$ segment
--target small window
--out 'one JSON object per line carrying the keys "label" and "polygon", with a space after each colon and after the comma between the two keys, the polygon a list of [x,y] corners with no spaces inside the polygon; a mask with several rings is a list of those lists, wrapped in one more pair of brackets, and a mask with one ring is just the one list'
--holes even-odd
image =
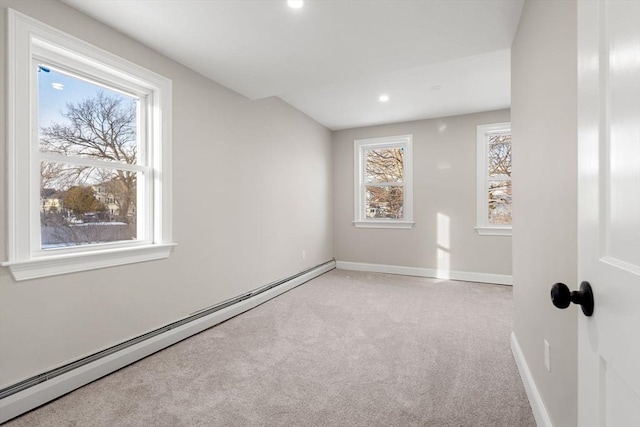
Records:
{"label": "small window", "polygon": [[511,123],[498,123],[496,124],[481,125],[477,127],[477,230],[480,235],[511,235],[512,222],[511,147]]}
{"label": "small window", "polygon": [[165,78],[9,9],[9,53],[8,130],[9,160],[8,165],[9,261],[2,264],[9,266],[16,280],[21,280],[162,258],[167,258],[171,249],[171,186],[170,161],[171,81]]}
{"label": "small window", "polygon": [[355,202],[355,215],[354,224],[358,227],[383,228],[411,228],[413,224],[412,152],[412,151],[412,135],[354,140]]}

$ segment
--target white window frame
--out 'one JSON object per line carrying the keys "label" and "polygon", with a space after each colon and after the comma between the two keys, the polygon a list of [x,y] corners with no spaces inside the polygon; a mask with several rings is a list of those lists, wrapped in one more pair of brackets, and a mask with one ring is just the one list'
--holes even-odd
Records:
{"label": "white window frame", "polygon": [[[171,102],[172,84],[170,80],[11,9],[8,9],[7,162],[7,206],[8,228],[7,248],[8,260],[1,265],[8,267],[17,281],[159,259],[168,258],[174,244],[172,240],[171,167]],[[146,134],[146,156],[141,165],[113,164],[114,168],[141,171],[144,177],[138,184],[145,196],[139,198],[137,211],[142,211],[138,228],[142,235],[139,240],[47,250],[41,250],[39,208],[40,188],[40,162],[46,155],[39,152],[37,120],[36,60],[54,64],[133,94],[139,97],[141,114],[147,119],[139,131]]]}
{"label": "white window frame", "polygon": [[[412,135],[402,135],[386,137],[359,139],[354,141],[354,219],[353,224],[360,228],[385,228],[408,229],[412,228],[414,223],[413,218],[413,158]],[[382,219],[372,219],[366,218],[366,191],[365,164],[366,160],[365,151],[373,149],[381,149],[383,148],[404,148],[403,160],[404,164],[404,182],[400,185],[404,187],[403,219],[386,218]]]}
{"label": "white window frame", "polygon": [[511,236],[512,232],[512,225],[504,225],[490,224],[488,214],[488,190],[490,181],[510,181],[512,178],[490,178],[488,174],[488,136],[496,134],[511,133],[511,122],[504,122],[502,123],[486,124],[477,126],[477,219],[476,230],[479,235],[492,235]]}

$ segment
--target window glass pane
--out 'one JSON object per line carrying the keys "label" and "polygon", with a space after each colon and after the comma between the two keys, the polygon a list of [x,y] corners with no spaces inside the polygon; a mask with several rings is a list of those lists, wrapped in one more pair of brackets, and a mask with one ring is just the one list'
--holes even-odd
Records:
{"label": "window glass pane", "polygon": [[404,214],[403,210],[404,200],[404,188],[400,186],[387,186],[383,187],[373,186],[366,186],[366,190],[365,217],[370,219],[385,218],[402,219]]}
{"label": "window glass pane", "polygon": [[403,182],[404,176],[403,158],[404,152],[404,148],[390,148],[386,149],[365,150],[366,170],[366,182],[373,183],[394,182],[399,183]]}
{"label": "window glass pane", "polygon": [[496,135],[488,135],[488,172],[490,177],[511,177],[511,134],[498,134]]}
{"label": "window glass pane", "polygon": [[488,209],[489,223],[495,225],[507,225],[511,224],[511,201],[512,197],[511,186],[511,181],[489,181],[488,197],[489,195]]}
{"label": "window glass pane", "polygon": [[131,164],[137,163],[138,148],[137,137],[137,99],[118,92],[55,70],[45,65],[38,65],[38,119],[40,151]]}
{"label": "window glass pane", "polygon": [[41,162],[40,203],[39,207],[41,220],[41,249],[121,241],[128,241],[137,239],[136,218],[137,186],[137,173],[133,172],[107,168],[96,168],[50,162]]}

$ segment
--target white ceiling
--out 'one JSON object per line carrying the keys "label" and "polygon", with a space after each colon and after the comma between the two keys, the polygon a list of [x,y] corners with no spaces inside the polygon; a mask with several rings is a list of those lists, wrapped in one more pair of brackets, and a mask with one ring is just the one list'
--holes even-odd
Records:
{"label": "white ceiling", "polygon": [[[510,49],[524,0],[307,0],[305,7],[296,10],[289,8],[284,0],[63,0],[72,6],[210,78],[252,99],[278,96],[329,128],[338,129],[460,114],[503,108],[510,106]],[[384,93],[390,96],[388,103],[379,103],[378,96]]]}

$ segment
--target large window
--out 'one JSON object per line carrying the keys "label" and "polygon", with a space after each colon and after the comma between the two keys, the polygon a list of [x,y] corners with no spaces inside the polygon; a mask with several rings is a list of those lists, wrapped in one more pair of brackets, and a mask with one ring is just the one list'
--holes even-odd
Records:
{"label": "large window", "polygon": [[355,149],[354,153],[355,187],[354,195],[355,203],[355,215],[354,224],[358,227],[389,228],[411,228],[413,224],[412,155],[412,135],[355,140],[354,145]]}
{"label": "large window", "polygon": [[498,124],[479,125],[477,129],[477,228],[478,234],[497,235],[510,235],[512,219],[511,150],[511,123],[496,123]]}
{"label": "large window", "polygon": [[38,117],[38,135],[39,149],[33,151],[40,164],[40,249],[46,250],[58,248],[145,239],[147,230],[138,230],[138,224],[144,224],[147,218],[137,218],[145,211],[136,207],[145,205],[144,198],[149,189],[144,185],[150,180],[142,178],[152,173],[144,155],[146,143],[143,112],[145,100],[138,95],[118,92],[113,86],[100,85],[75,75],[73,70],[57,67],[46,60],[40,60],[34,65],[37,69]]}
{"label": "large window", "polygon": [[8,124],[9,242],[9,266],[17,280],[71,272],[167,257],[171,249],[170,122],[171,84],[169,80],[11,10],[9,14],[9,63]]}

